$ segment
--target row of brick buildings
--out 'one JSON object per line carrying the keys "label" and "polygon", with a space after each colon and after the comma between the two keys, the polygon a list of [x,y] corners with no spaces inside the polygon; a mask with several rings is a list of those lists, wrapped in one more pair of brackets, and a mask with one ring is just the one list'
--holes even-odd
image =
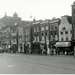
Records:
{"label": "row of brick buildings", "polygon": [[[24,21],[20,19],[22,18],[18,17],[18,16],[15,12],[12,17],[8,16],[7,17],[6,13],[4,17],[0,19],[0,25],[1,29],[0,34],[0,43],[1,45],[6,47],[14,45],[16,46],[14,47],[18,49],[14,49],[20,51],[18,52],[23,52],[28,53],[28,48],[30,48],[31,49],[33,53],[40,53],[40,49],[42,48],[43,49],[45,45],[47,50],[48,50],[48,48],[56,46],[57,47],[68,47],[72,46],[72,42],[74,37],[73,38],[74,30],[73,23],[73,19],[75,19],[74,14],[73,16],[75,8],[73,7],[75,7],[75,3],[73,3],[72,8],[72,16],[68,16],[66,15],[61,17],[61,19],[59,18],[54,18],[51,20],[47,19],[49,20],[41,20],[35,21],[37,20],[29,21]],[[74,48],[74,45],[73,46]]]}

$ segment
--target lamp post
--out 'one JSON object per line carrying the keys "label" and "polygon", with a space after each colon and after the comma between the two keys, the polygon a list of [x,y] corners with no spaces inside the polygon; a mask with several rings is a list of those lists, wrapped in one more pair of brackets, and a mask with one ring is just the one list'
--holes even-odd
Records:
{"label": "lamp post", "polygon": [[31,53],[33,53],[33,35],[32,30],[33,26],[32,28],[32,22],[31,25],[31,37],[30,35],[31,39]]}
{"label": "lamp post", "polygon": [[17,52],[18,50],[18,23],[16,22],[15,24],[17,32],[16,31],[16,35],[17,47]]}
{"label": "lamp post", "polygon": [[32,27],[33,23],[33,18],[32,14],[30,14],[31,24],[31,31],[30,29],[31,33],[30,32],[31,36],[29,37],[31,37],[30,42],[31,40],[31,53],[35,52],[33,50],[33,32],[32,34],[33,30],[33,25]]}
{"label": "lamp post", "polygon": [[10,28],[10,36],[9,34],[10,38],[10,48],[11,46],[11,25]]}
{"label": "lamp post", "polygon": [[47,44],[46,39],[46,29],[45,32],[45,44],[46,54],[47,56],[47,45],[46,42]]}

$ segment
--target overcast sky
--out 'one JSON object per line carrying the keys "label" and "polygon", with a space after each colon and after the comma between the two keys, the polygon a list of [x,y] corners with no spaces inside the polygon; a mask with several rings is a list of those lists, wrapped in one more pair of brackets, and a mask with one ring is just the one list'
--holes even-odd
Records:
{"label": "overcast sky", "polygon": [[0,18],[4,16],[5,12],[6,12],[8,16],[13,16],[13,13],[16,12],[17,12],[19,17],[22,17],[23,20],[31,20],[30,15],[34,16],[32,17],[34,18],[35,17],[36,20],[43,19],[43,20],[46,19],[50,19],[54,17],[59,18],[64,15],[70,15],[71,17],[71,6],[73,3],[73,1],[75,1],[75,0],[5,0],[0,0]]}

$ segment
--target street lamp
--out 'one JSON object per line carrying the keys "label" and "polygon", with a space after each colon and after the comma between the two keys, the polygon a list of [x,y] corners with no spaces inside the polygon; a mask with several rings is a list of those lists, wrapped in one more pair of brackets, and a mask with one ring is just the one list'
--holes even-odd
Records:
{"label": "street lamp", "polygon": [[17,38],[16,37],[17,44],[17,52],[18,50],[18,24],[19,23],[15,22],[15,25],[17,29],[16,28],[17,32],[16,36]]}
{"label": "street lamp", "polygon": [[46,29],[45,32],[45,43],[46,55],[47,53],[47,47],[46,36]]}

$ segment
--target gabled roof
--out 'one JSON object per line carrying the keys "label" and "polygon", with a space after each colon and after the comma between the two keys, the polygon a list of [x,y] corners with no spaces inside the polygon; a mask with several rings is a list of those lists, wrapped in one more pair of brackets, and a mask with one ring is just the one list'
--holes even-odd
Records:
{"label": "gabled roof", "polygon": [[61,17],[67,17],[67,21],[71,24],[72,24],[72,16],[65,15]]}
{"label": "gabled roof", "polygon": [[67,19],[70,24],[72,24],[72,17],[71,16],[67,16]]}

